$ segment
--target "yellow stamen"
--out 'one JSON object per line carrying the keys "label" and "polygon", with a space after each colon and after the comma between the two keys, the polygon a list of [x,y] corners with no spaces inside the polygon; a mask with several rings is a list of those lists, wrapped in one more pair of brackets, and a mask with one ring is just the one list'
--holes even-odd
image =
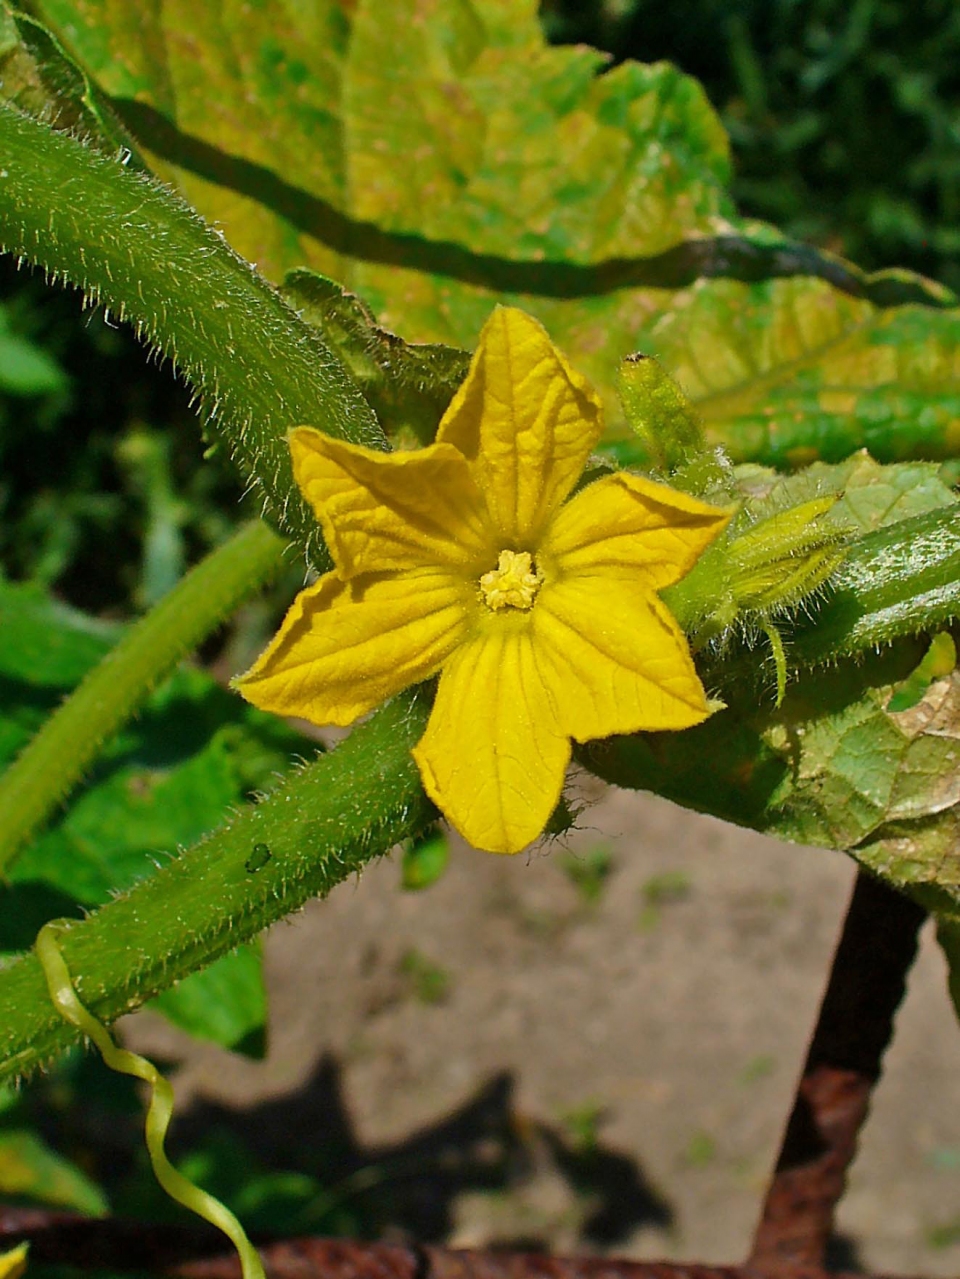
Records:
{"label": "yellow stamen", "polygon": [[481,576],[479,583],[482,597],[487,606],[494,610],[510,607],[527,610],[532,606],[542,581],[534,566],[530,553],[504,550],[499,553],[498,567]]}

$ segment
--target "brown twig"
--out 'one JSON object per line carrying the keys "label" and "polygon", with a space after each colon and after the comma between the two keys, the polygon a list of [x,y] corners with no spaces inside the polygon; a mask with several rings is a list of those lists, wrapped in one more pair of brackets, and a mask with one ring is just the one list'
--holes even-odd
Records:
{"label": "brown twig", "polygon": [[880,1075],[882,1056],[890,1040],[895,1012],[903,996],[907,974],[916,954],[919,930],[926,916],[923,908],[864,871],[859,871],[815,1029],[748,1265],[766,1274],[779,1274],[792,1267],[822,1268],[837,1204],[845,1187],[847,1169],[855,1153],[859,1131],[867,1115],[872,1090]]}

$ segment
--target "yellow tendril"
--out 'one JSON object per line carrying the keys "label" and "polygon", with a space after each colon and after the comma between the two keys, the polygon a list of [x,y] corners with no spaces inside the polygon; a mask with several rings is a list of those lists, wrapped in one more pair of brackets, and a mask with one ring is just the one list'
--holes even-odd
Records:
{"label": "yellow tendril", "polygon": [[197,1187],[175,1169],[164,1152],[164,1140],[172,1114],[174,1099],[172,1087],[150,1061],[130,1051],[117,1047],[108,1031],[79,1000],[57,939],[66,927],[56,921],[41,927],[35,942],[35,950],[44,974],[52,1002],[62,1017],[92,1040],[110,1069],[139,1078],[151,1087],[151,1095],[145,1122],[145,1141],[155,1176],[168,1195],[221,1230],[233,1243],[240,1257],[243,1279],[266,1279],[260,1259],[239,1221],[229,1209],[213,1196]]}

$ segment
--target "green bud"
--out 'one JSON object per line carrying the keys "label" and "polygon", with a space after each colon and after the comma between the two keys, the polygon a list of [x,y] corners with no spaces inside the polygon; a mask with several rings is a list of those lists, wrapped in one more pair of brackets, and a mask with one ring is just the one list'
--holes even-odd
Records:
{"label": "green bud", "polygon": [[705,552],[689,575],[663,595],[687,632],[701,643],[737,626],[749,628],[769,618],[791,613],[820,590],[845,557],[846,528],[826,518],[838,499],[828,495],[776,512],[744,527],[743,517],[735,519],[728,533]]}
{"label": "green bud", "polygon": [[777,701],[782,701],[786,684],[786,655],[776,620],[789,616],[813,601],[845,558],[848,530],[828,517],[838,498],[832,494],[772,513],[744,527],[745,516],[734,520],[728,533],[709,548],[686,577],[664,593],[664,599],[697,647],[712,640],[723,644],[736,630],[750,638],[762,632],[771,643],[777,674]]}
{"label": "green bud", "polygon": [[769,516],[748,528],[727,545],[727,573],[730,593],[738,615],[754,612],[772,616],[791,611],[822,587],[844,558],[847,533],[843,527],[823,519],[837,502],[835,495],[812,500]]}
{"label": "green bud", "polygon": [[698,417],[678,385],[666,372],[655,358],[638,353],[628,356],[621,361],[617,375],[617,389],[628,425],[640,439],[651,460],[658,469],[669,473],[708,452]]}

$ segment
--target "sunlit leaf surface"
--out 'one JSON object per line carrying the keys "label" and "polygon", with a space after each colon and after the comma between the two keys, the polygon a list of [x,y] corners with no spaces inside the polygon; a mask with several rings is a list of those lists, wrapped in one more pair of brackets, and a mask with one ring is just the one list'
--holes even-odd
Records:
{"label": "sunlit leaf surface", "polygon": [[863,444],[885,459],[955,449],[959,401],[953,352],[958,320],[922,309],[888,312],[875,305],[943,295],[900,272],[867,285],[853,268],[784,242],[772,229],[738,220],[728,195],[729,159],[726,136],[697,82],[669,64],[607,66],[595,50],[545,45],[532,0],[420,0],[413,8],[331,0],[293,7],[274,0],[213,6],[151,0],[132,11],[122,0],[37,0],[36,11],[95,78],[152,163],[250,260],[276,282],[297,266],[317,269],[361,295],[383,325],[408,339],[471,348],[494,300],[513,301],[538,316],[581,370],[605,390],[612,433],[624,431],[612,388],[618,359],[636,348],[658,353],[704,413],[711,435],[741,457],[796,464],[818,456],[832,461]]}

